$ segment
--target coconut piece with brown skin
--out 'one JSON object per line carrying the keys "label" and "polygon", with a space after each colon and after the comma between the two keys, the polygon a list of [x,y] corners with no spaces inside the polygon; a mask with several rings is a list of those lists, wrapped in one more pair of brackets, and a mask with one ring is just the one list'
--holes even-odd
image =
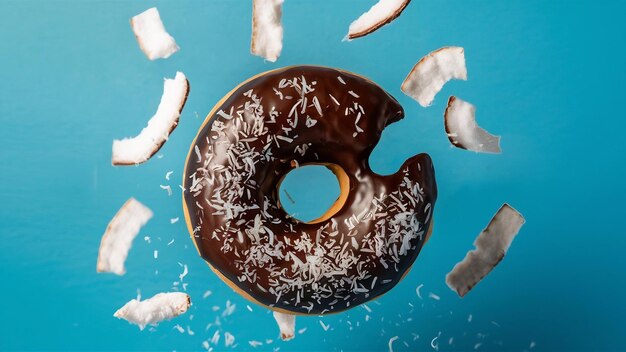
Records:
{"label": "coconut piece with brown skin", "polygon": [[156,113],[149,121],[147,126],[135,137],[118,140],[114,140],[112,148],[112,165],[133,165],[145,162],[153,156],[164,144],[167,140],[170,134],[176,127],[179,121],[180,115],[185,104],[189,91],[189,84],[187,79],[182,72],[177,72],[174,79],[165,79],[163,93]]}
{"label": "coconut piece with brown skin", "polygon": [[464,259],[456,265],[451,272],[446,275],[446,284],[462,298],[469,291],[498,265],[505,255],[512,242],[525,222],[524,217],[512,207],[505,203],[498,211],[484,230],[479,234],[474,243],[475,249],[468,252]]}
{"label": "coconut piece with brown skin", "polygon": [[367,11],[350,24],[347,39],[350,40],[365,36],[375,31],[399,17],[410,2],[410,0],[380,0]]}
{"label": "coconut piece with brown skin", "polygon": [[97,260],[97,272],[110,272],[119,275],[124,275],[126,271],[124,264],[133,241],[142,227],[152,218],[153,214],[150,209],[135,199],[131,197],[120,209],[109,223],[105,232],[102,237]]}
{"label": "coconut piece with brown skin", "polygon": [[295,335],[295,326],[296,316],[292,314],[283,313],[275,311],[273,311],[273,315],[277,323],[280,330],[280,335],[282,340],[285,341],[291,340]]}
{"label": "coconut piece with brown skin", "polygon": [[420,59],[407,76],[401,86],[401,90],[407,95],[411,97],[424,107],[430,106],[436,95],[448,81],[452,79],[467,80],[467,71],[465,62],[464,49],[461,47],[444,47],[432,52]]}
{"label": "coconut piece with brown skin", "polygon": [[281,21],[282,15],[282,5],[285,0],[253,0],[252,32],[251,45],[251,52],[253,55],[260,56],[271,62],[275,62],[279,57],[282,51],[283,29]]}
{"label": "coconut piece with brown skin", "polygon": [[500,136],[493,135],[483,129],[476,123],[475,116],[475,107],[471,104],[453,96],[450,96],[444,115],[444,120],[445,128],[449,141],[456,147],[477,152],[488,153],[501,153],[500,142]]}
{"label": "coconut piece with brown skin", "polygon": [[155,6],[131,18],[130,23],[140,48],[148,58],[150,60],[155,60],[161,58],[165,59],[169,57],[180,49],[173,38],[165,29],[160,17],[160,14]]}

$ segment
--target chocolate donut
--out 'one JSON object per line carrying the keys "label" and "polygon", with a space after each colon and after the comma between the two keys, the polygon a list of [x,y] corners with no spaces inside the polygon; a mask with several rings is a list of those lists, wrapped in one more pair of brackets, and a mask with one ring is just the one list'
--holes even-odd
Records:
{"label": "chocolate donut", "polygon": [[[244,82],[219,101],[207,117],[191,147],[185,165],[183,206],[187,226],[198,251],[219,277],[245,297],[277,311],[295,314],[322,314],[342,311],[369,301],[392,289],[409,270],[429,235],[437,192],[432,162],[428,154],[419,154],[405,161],[397,173],[385,177],[370,170],[368,159],[386,126],[403,118],[405,112],[395,99],[370,80],[345,71],[316,66],[294,66],[266,72]],[[312,164],[325,165],[337,176],[340,186],[340,196],[330,209],[319,219],[306,223],[290,217],[280,205],[278,191],[282,179],[293,168]]]}

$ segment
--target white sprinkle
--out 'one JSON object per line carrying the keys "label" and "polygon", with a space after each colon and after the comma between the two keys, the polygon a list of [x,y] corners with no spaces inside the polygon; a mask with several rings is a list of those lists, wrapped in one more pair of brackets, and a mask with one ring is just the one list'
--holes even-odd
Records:
{"label": "white sprinkle", "polygon": [[346,84],[342,77],[340,76],[337,77],[337,78],[339,82],[345,85]]}
{"label": "white sprinkle", "polygon": [[179,280],[182,282],[184,278],[188,273],[188,268],[186,264],[185,264],[183,268],[184,268],[182,273],[179,276]]}
{"label": "white sprinkle", "polygon": [[303,334],[307,329],[308,328],[303,328],[298,330],[298,334]]}
{"label": "white sprinkle", "polygon": [[480,341],[478,344],[477,342],[474,346],[474,348],[475,350],[481,347],[482,345],[482,344]]}
{"label": "white sprinkle", "polygon": [[171,196],[172,195],[172,191],[170,186],[169,185],[165,186],[166,185],[160,185],[160,188],[166,190],[168,194],[168,196]]}
{"label": "white sprinkle", "polygon": [[236,306],[236,305],[231,303],[230,300],[227,300],[226,303],[226,307],[223,312],[222,315],[223,317],[232,315],[235,310]]}
{"label": "white sprinkle", "polygon": [[154,250],[153,255],[155,260],[156,259],[158,258],[158,250]]}
{"label": "white sprinkle", "polygon": [[173,224],[177,223],[179,221],[179,217],[174,218],[170,219],[170,223]]}
{"label": "white sprinkle", "polygon": [[468,320],[466,321],[471,322],[473,317],[472,314],[469,314],[468,319]]}
{"label": "white sprinkle", "polygon": [[347,92],[349,93],[349,94],[356,98],[360,98],[360,96],[356,94],[356,93],[351,90]]}
{"label": "white sprinkle", "polygon": [[180,333],[184,333],[185,331],[185,329],[181,326],[177,324],[173,327],[173,328],[178,330]]}
{"label": "white sprinkle", "polygon": [[529,348],[532,349],[536,346],[536,343],[533,341],[531,341],[530,346]]}
{"label": "white sprinkle", "polygon": [[225,347],[228,347],[233,345],[235,340],[235,338],[231,333],[227,332],[224,335],[225,343]]}
{"label": "white sprinkle", "polygon": [[439,344],[437,340],[440,336],[441,335],[441,331],[440,331],[437,336],[432,339],[431,342],[431,347],[436,350],[438,351],[439,349]]}
{"label": "white sprinkle", "polygon": [[150,244],[151,242],[151,238],[149,236],[145,236],[144,239],[146,242]]}
{"label": "white sprinkle", "polygon": [[206,291],[205,291],[202,297],[204,299],[205,299],[211,295],[212,293],[212,291],[208,290]]}
{"label": "white sprinkle", "polygon": [[173,171],[170,171],[166,173],[165,178],[166,180],[170,180],[170,177],[173,173]]}
{"label": "white sprinkle", "polygon": [[367,311],[370,313],[372,312],[371,308],[365,304],[362,304],[362,307]]}
{"label": "white sprinkle", "polygon": [[191,330],[190,326],[188,324],[187,326],[187,333],[191,336],[195,335],[195,332]]}
{"label": "white sprinkle", "polygon": [[418,285],[416,289],[416,293],[419,298],[419,299],[423,299],[420,293],[420,289],[425,285],[423,284],[419,284],[421,285]]}
{"label": "white sprinkle", "polygon": [[251,340],[253,341],[249,341],[250,347],[251,345],[254,349],[255,348],[259,346],[262,346],[263,344],[262,342]]}
{"label": "white sprinkle", "polygon": [[388,343],[389,352],[393,352],[393,348],[392,346],[393,342],[397,340],[399,337],[397,336],[395,336],[391,338],[390,339]]}
{"label": "white sprinkle", "polygon": [[491,322],[492,324],[498,327],[501,327],[500,324],[496,323],[498,322],[492,321]]}
{"label": "white sprinkle", "polygon": [[251,312],[253,312],[253,310],[251,306],[250,305],[246,305],[246,308]]}
{"label": "white sprinkle", "polygon": [[330,327],[330,325],[327,325],[323,323],[324,322],[320,320],[319,322],[321,326],[324,330],[324,331],[328,331]]}
{"label": "white sprinkle", "polygon": [[440,296],[437,295],[431,292],[429,294],[429,298],[431,298],[438,301],[440,300]]}

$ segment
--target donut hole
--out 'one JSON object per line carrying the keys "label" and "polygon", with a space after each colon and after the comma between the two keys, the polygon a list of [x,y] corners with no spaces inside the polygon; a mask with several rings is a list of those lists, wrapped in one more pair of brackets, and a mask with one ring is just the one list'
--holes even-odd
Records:
{"label": "donut hole", "polygon": [[339,200],[341,192],[340,186],[338,178],[326,165],[313,165],[305,165],[294,169],[287,173],[278,186],[280,204],[284,211],[292,217],[303,222],[317,222],[331,217],[341,205],[336,204]]}

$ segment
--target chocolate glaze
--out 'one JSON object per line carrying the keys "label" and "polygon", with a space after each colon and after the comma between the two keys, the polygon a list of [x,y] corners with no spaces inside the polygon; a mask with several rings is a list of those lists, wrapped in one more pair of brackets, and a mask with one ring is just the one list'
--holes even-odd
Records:
{"label": "chocolate glaze", "polygon": [[[408,270],[420,252],[430,226],[437,193],[433,167],[428,154],[419,154],[407,160],[396,174],[385,176],[377,175],[369,167],[368,159],[386,126],[403,118],[403,109],[395,99],[371,81],[344,71],[314,66],[295,66],[268,72],[244,83],[223,100],[208,117],[192,145],[184,175],[184,199],[188,212],[190,230],[201,256],[228,280],[260,303],[275,308],[303,314],[321,314],[341,311],[369,301],[393,288]],[[313,163],[335,164],[343,170],[349,179],[349,193],[343,206],[327,220],[315,224],[301,222],[288,216],[278,202],[278,183],[294,167]]]}

